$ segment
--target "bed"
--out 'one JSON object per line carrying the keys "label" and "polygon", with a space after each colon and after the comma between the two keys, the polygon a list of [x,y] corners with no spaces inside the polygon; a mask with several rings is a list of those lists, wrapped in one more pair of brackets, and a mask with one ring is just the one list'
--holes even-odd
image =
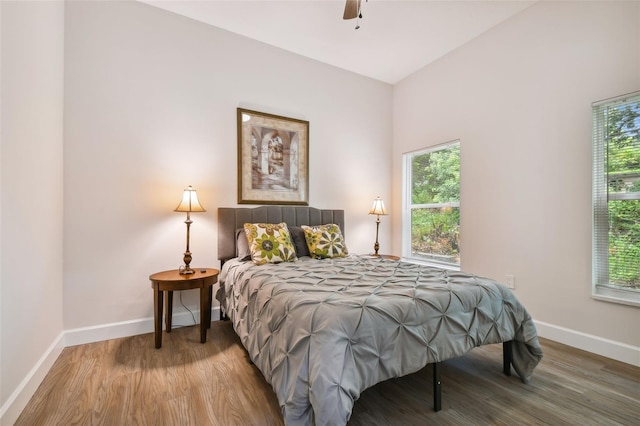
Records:
{"label": "bed", "polygon": [[250,358],[275,390],[286,425],[343,425],[347,423],[354,404],[362,391],[384,380],[409,374],[433,364],[434,410],[440,410],[440,388],[439,367],[441,362],[464,354],[477,346],[499,343],[504,344],[504,372],[509,375],[512,366],[523,382],[528,382],[542,355],[532,318],[510,290],[494,281],[469,274],[369,256],[347,255],[317,260],[303,254],[294,261],[256,265],[244,253],[238,257],[245,236],[242,230],[245,223],[287,223],[297,253],[301,254],[298,226],[334,224],[344,231],[344,211],[295,206],[263,206],[254,208],[218,208],[218,256],[223,265],[217,295],[223,315],[229,318]]}

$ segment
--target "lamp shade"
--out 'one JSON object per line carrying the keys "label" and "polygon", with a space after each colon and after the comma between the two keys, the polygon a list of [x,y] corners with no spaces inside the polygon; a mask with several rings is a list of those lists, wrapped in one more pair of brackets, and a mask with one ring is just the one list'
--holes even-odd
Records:
{"label": "lamp shade", "polygon": [[383,201],[380,197],[377,197],[374,201],[372,207],[369,212],[370,215],[386,215],[388,214],[385,208]]}
{"label": "lamp shade", "polygon": [[180,203],[174,211],[179,212],[204,212],[206,211],[199,202],[196,191],[190,184],[187,189],[184,190],[182,198]]}

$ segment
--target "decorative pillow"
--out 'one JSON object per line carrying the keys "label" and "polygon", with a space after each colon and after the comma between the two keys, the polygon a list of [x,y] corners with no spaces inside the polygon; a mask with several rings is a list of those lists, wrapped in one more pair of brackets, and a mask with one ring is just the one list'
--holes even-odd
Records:
{"label": "decorative pillow", "polygon": [[342,257],[349,254],[339,227],[334,224],[327,224],[329,225],[311,226],[302,225],[304,232],[306,241],[311,257],[320,259],[325,258]]}
{"label": "decorative pillow", "polygon": [[297,260],[296,254],[286,223],[275,224],[257,223],[252,224],[244,223],[244,230],[247,237],[253,263],[259,265],[267,263],[276,263]]}
{"label": "decorative pillow", "polygon": [[243,228],[241,228],[236,230],[236,256],[239,260],[244,261],[251,259],[251,252],[249,246],[248,240]]}
{"label": "decorative pillow", "polygon": [[294,245],[296,251],[297,257],[310,256],[309,249],[306,242],[305,233],[301,227],[297,226],[290,226],[289,229],[292,241]]}

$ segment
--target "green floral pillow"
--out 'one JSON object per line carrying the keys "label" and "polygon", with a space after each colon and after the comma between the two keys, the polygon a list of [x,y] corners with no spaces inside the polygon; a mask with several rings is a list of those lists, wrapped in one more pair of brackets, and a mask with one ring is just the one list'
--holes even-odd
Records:
{"label": "green floral pillow", "polygon": [[297,260],[296,253],[286,223],[275,224],[257,223],[244,223],[244,231],[247,237],[253,263],[259,265],[267,263],[276,263]]}
{"label": "green floral pillow", "polygon": [[349,254],[339,227],[333,224],[317,226],[302,226],[311,257],[318,259],[338,257],[342,257]]}

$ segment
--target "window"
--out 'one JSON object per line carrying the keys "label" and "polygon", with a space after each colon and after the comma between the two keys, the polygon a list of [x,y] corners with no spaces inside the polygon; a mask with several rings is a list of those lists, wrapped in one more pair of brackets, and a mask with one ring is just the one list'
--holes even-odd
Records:
{"label": "window", "polygon": [[640,91],[630,95],[595,103],[593,105],[593,238],[593,293],[596,298],[640,305]]}
{"label": "window", "polygon": [[446,144],[419,151],[403,154],[404,169],[403,192],[403,257],[419,261],[423,261],[445,267],[459,268],[460,262],[459,232],[460,226],[460,144],[458,140]]}

